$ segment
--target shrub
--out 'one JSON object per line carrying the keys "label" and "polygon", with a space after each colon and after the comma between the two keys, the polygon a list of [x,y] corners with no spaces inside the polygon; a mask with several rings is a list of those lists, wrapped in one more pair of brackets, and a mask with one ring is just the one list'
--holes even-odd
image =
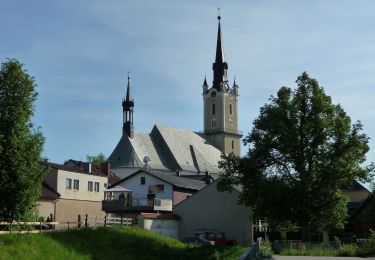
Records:
{"label": "shrub", "polygon": [[356,256],[357,254],[358,249],[359,249],[357,245],[355,244],[344,244],[339,247],[339,255],[342,256]]}
{"label": "shrub", "polygon": [[272,249],[271,242],[267,239],[261,243],[259,255],[257,258],[258,259],[273,259],[272,256]]}

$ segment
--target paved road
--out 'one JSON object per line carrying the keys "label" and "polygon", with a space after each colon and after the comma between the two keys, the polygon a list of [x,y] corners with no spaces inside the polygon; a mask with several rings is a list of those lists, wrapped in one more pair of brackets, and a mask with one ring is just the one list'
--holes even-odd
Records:
{"label": "paved road", "polygon": [[368,258],[350,257],[328,257],[310,256],[282,256],[274,255],[274,259],[277,260],[360,260],[369,259],[373,259],[375,260],[375,257]]}

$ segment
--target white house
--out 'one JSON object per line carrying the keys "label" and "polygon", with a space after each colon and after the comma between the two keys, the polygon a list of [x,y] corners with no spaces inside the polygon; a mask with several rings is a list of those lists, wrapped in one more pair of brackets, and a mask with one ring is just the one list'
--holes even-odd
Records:
{"label": "white house", "polygon": [[171,212],[174,206],[201,189],[206,185],[205,182],[175,175],[168,174],[161,171],[151,170],[148,172],[144,170],[139,170],[118,182],[113,184],[105,193],[105,198],[103,202],[103,208],[107,213],[124,214],[128,215],[130,214],[137,215],[143,212]]}

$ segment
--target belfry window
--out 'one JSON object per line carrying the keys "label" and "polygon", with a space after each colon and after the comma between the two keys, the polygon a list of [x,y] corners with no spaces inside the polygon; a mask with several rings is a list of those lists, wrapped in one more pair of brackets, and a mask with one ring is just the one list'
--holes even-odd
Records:
{"label": "belfry window", "polygon": [[216,107],[214,103],[212,105],[212,115],[215,115],[216,113]]}
{"label": "belfry window", "polygon": [[232,104],[229,104],[229,111],[231,116],[232,114],[233,111],[232,110]]}

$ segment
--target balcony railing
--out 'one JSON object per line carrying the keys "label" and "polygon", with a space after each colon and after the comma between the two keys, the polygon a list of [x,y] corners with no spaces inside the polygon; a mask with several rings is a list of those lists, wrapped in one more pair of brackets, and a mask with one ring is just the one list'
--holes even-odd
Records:
{"label": "balcony railing", "polygon": [[138,198],[130,200],[126,199],[112,200],[102,200],[102,210],[106,212],[132,211],[172,211],[172,200],[166,199],[161,199],[155,198],[151,199],[147,198]]}

